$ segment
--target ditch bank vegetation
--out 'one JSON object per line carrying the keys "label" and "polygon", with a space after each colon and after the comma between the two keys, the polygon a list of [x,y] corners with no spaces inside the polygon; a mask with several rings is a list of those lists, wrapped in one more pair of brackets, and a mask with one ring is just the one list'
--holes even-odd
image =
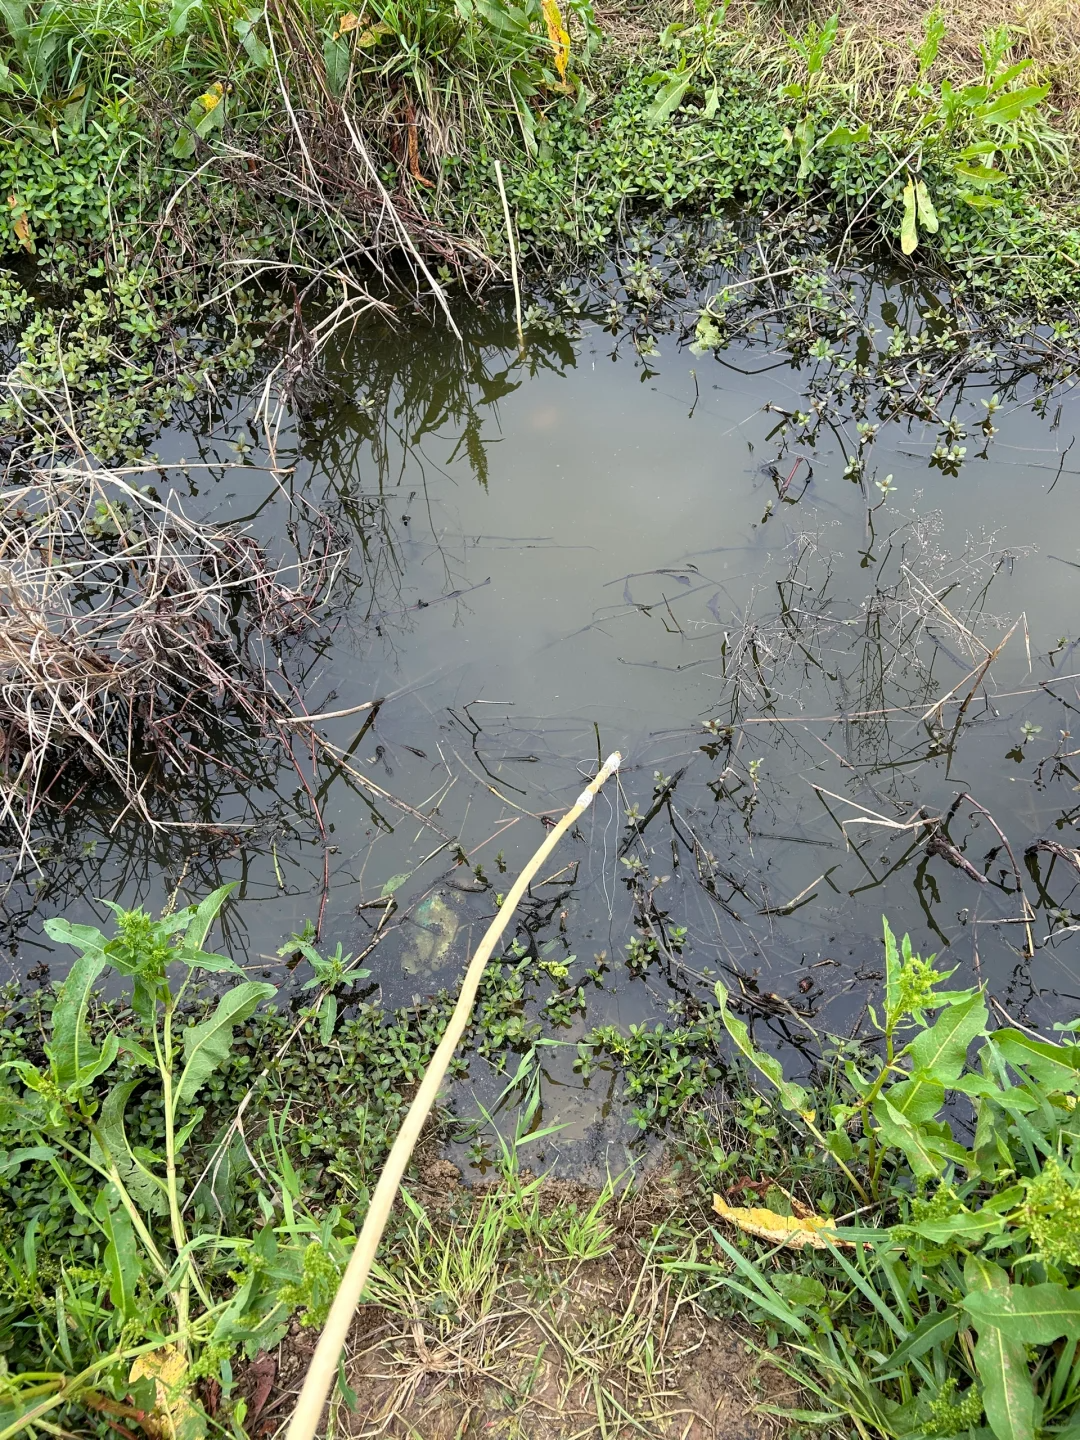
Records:
{"label": "ditch bank vegetation", "polygon": [[[896,1438],[1071,1436],[1080,1399],[1080,1177],[1076,1159],[1080,1053],[1070,1024],[1052,1041],[992,1020],[981,989],[960,989],[884,926],[885,989],[865,1041],[828,1040],[804,1086],[758,1049],[723,983],[711,1003],[661,1026],[589,1032],[577,1048],[582,1075],[609,1063],[630,1093],[651,1097],[646,1129],[667,1144],[667,1165],[612,1175],[597,1189],[529,1174],[552,1129],[539,1124],[539,1064],[556,1037],[522,1023],[527,995],[550,976],[515,947],[491,964],[457,1067],[493,1064],[518,1124],[488,1157],[489,1177],[467,1190],[438,1147],[471,1127],[444,1109],[412,1167],[348,1346],[323,1433],[359,1436],[730,1436],[813,1429]],[[309,997],[287,1011],[267,1005],[275,991],[206,946],[229,887],[160,918],[116,909],[113,934],[54,918],[48,933],[77,954],[63,985],[5,999],[0,1124],[2,1378],[0,1434],[273,1435],[284,1423],[398,1121],[451,1013],[450,994],[396,1013],[361,998],[367,973],[352,956],[324,957],[297,936]]]}
{"label": "ditch bank vegetation", "polygon": [[739,288],[758,280],[783,293],[813,259],[837,265],[871,256],[926,268],[1001,324],[1047,320],[1072,339],[1080,272],[1074,160],[1078,128],[1075,0],[1004,10],[802,12],[729,5],[596,12],[588,0],[465,0],[346,8],[323,3],[220,7],[195,0],[140,6],[10,2],[0,22],[0,237],[11,267],[0,274],[5,377],[0,413],[8,455],[69,446],[71,429],[102,460],[139,458],[162,422],[205,399],[227,376],[260,382],[268,425],[273,401],[313,369],[333,334],[373,308],[402,314],[416,304],[453,322],[452,293],[481,287],[509,271],[508,221],[529,274],[587,272],[620,250],[655,246],[666,220],[707,222],[708,242]]}

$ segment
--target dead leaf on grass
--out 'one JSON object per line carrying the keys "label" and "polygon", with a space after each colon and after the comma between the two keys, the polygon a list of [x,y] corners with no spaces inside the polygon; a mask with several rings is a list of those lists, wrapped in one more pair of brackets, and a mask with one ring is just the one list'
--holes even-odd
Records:
{"label": "dead leaf on grass", "polygon": [[829,1235],[829,1239],[824,1238],[834,1227],[835,1221],[808,1212],[801,1215],[781,1215],[763,1207],[730,1206],[721,1195],[713,1195],[713,1208],[718,1215],[741,1230],[773,1244],[800,1249],[809,1244],[812,1248],[827,1249],[832,1245],[845,1245],[851,1248],[850,1242],[840,1241]]}
{"label": "dead leaf on grass", "polygon": [[144,1428],[159,1440],[201,1440],[207,1434],[205,1417],[189,1396],[186,1380],[188,1365],[183,1355],[173,1345],[164,1345],[159,1349],[136,1358],[129,1373],[129,1383],[134,1384],[141,1379],[152,1379],[155,1383],[155,1406],[153,1414],[146,1417]]}
{"label": "dead leaf on grass", "polygon": [[[34,247],[33,238],[28,216],[25,210],[21,210],[14,218],[14,232],[21,245],[28,251],[32,252]],[[13,212],[17,209],[18,203],[15,196],[11,195],[8,202]]]}

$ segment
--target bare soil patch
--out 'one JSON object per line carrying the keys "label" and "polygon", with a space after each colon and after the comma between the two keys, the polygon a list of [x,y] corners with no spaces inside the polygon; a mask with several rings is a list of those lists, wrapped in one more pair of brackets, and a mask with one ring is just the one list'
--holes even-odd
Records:
{"label": "bare soil patch", "polygon": [[[447,1199],[466,1196],[445,1160],[427,1165],[415,1194],[434,1218],[428,1254],[404,1258],[386,1303],[361,1308],[350,1336],[345,1373],[356,1402],[352,1408],[336,1393],[326,1415],[323,1433],[358,1440],[461,1440],[478,1436],[517,1440],[622,1440],[645,1435],[660,1440],[772,1440],[783,1424],[761,1407],[797,1404],[795,1387],[736,1327],[705,1312],[683,1276],[667,1272],[651,1243],[657,1223],[693,1199],[667,1177],[647,1177],[632,1194],[605,1207],[604,1253],[584,1260],[536,1243],[487,1265],[486,1275],[469,1276],[469,1258],[482,1259],[475,1242],[498,1185],[468,1191],[469,1215],[447,1222]],[[275,1385],[258,1418],[248,1416],[252,1435],[271,1435],[286,1422],[317,1341],[317,1332],[295,1323],[274,1355]],[[572,1181],[533,1182],[523,1174],[522,1183],[533,1184],[541,1223],[587,1214],[598,1193]],[[446,1284],[436,1295],[421,1283],[436,1270]]]}

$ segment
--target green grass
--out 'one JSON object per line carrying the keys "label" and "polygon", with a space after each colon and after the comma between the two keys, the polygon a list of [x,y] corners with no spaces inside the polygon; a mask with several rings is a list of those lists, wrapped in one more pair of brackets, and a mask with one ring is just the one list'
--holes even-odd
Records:
{"label": "green grass", "polygon": [[[282,273],[293,276],[314,317],[335,268],[349,266],[360,289],[376,280],[361,256],[410,261],[403,274],[422,290],[474,280],[506,257],[505,226],[492,168],[500,157],[527,266],[596,267],[640,225],[728,220],[737,205],[765,258],[782,252],[786,276],[826,253],[835,266],[879,256],[926,266],[986,311],[1063,321],[1080,296],[1080,237],[1072,156],[1012,31],[985,36],[981,80],[950,76],[938,21],[929,19],[913,82],[871,97],[860,79],[837,80],[832,60],[845,38],[831,21],[810,21],[783,46],[750,43],[721,7],[706,6],[646,44],[605,54],[587,0],[564,7],[570,53],[549,32],[540,0],[379,0],[358,16],[342,4],[277,0],[263,8],[203,3],[5,3],[0,21],[0,250],[34,268],[34,280],[2,277],[0,318],[7,321],[9,383],[0,422],[32,447],[50,447],[67,423],[103,458],[138,459],[159,427],[210,386],[258,370],[257,346],[289,312],[272,297]],[[741,244],[722,257],[739,270]]]}
{"label": "green grass", "polygon": [[[960,990],[885,929],[885,993],[873,1010],[876,1042],[832,1042],[811,1085],[792,1083],[731,1011],[723,985],[691,1024],[592,1031],[578,1047],[578,1070],[615,1066],[637,1127],[667,1137],[682,1196],[629,1232],[643,1242],[651,1294],[674,1281],[680,1305],[754,1323],[763,1346],[811,1398],[790,1418],[903,1440],[968,1432],[1015,1440],[1068,1435],[1080,1411],[1080,1051],[1068,1026],[1055,1044],[1008,1027],[992,1030],[981,990]],[[293,1315],[320,1324],[408,1095],[428,1062],[449,1015],[450,996],[391,1014],[354,997],[365,971],[298,945],[313,974],[294,1013],[259,1007],[273,989],[232,974],[232,962],[204,947],[226,891],[162,918],[118,910],[113,935],[54,919],[46,928],[80,955],[61,988],[9,1006],[0,1054],[0,1332],[6,1369],[0,1401],[0,1434],[11,1437],[33,1424],[70,1426],[154,1402],[129,1375],[140,1354],[174,1366],[193,1407],[196,1381],[213,1376],[229,1397],[234,1365],[280,1342]],[[513,952],[491,968],[457,1073],[485,1055],[502,1075],[518,1128],[496,1159],[497,1185],[432,1213],[408,1189],[375,1272],[370,1296],[414,1335],[419,1323],[447,1344],[474,1343],[487,1355],[514,1339],[484,1329],[509,1303],[519,1322],[611,1251],[617,1216],[637,1191],[612,1181],[589,1198],[558,1198],[517,1165],[519,1148],[538,1139],[538,1055],[555,1040],[525,1014],[532,987],[552,977]],[[667,1333],[625,1296],[621,1320],[578,1311],[559,1345],[559,1376],[593,1378],[614,1409],[650,1378],[635,1369]],[[796,1251],[705,1218],[712,1192],[784,1215],[803,1204],[834,1225],[826,1248]],[[108,971],[131,988],[126,1001],[102,1003],[95,990]],[[198,974],[225,976],[216,997],[199,998]],[[207,1429],[193,1408],[193,1437]]]}

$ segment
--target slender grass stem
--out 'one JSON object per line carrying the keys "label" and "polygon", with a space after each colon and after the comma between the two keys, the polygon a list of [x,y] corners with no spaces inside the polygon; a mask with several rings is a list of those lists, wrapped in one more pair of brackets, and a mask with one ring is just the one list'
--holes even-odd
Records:
{"label": "slender grass stem", "polygon": [[525,353],[525,342],[523,330],[521,296],[516,245],[513,226],[502,171],[501,160],[495,159],[494,166],[503,211],[508,243],[512,282],[515,300],[515,315],[518,341],[521,354]]}

